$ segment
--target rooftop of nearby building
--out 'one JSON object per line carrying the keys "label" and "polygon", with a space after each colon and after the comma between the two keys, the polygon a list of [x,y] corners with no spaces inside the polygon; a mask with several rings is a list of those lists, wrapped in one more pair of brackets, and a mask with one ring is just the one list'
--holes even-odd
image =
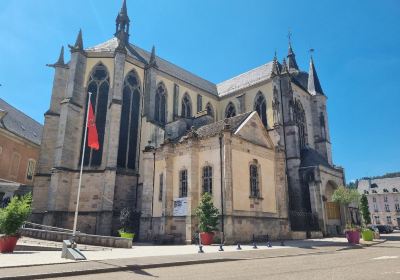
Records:
{"label": "rooftop of nearby building", "polygon": [[40,145],[41,141],[43,127],[42,125],[8,103],[4,100],[0,98],[0,128],[6,129],[6,130],[35,144]]}
{"label": "rooftop of nearby building", "polygon": [[396,193],[400,193],[400,175],[395,177],[372,178],[365,178],[358,181],[358,188],[359,192],[367,194],[375,194]]}

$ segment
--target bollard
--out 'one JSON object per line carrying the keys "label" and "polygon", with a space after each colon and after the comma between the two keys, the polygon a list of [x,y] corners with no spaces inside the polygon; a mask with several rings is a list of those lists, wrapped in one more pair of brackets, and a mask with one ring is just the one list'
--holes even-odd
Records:
{"label": "bollard", "polygon": [[219,250],[217,251],[224,251],[223,246],[221,243],[219,246]]}
{"label": "bollard", "polygon": [[235,249],[239,250],[242,250],[240,243],[237,243],[237,248]]}
{"label": "bollard", "polygon": [[253,249],[258,249],[257,244],[256,246],[255,237],[253,233]]}
{"label": "bollard", "polygon": [[204,253],[203,248],[202,250],[203,247],[200,243],[198,253]]}
{"label": "bollard", "polygon": [[201,236],[200,231],[198,235],[199,237],[199,248],[198,253],[204,253],[202,244],[201,243]]}

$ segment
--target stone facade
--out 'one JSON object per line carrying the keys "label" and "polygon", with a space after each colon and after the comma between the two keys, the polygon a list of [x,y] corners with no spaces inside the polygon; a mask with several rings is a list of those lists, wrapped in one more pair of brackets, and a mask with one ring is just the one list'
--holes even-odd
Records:
{"label": "stone facade", "polygon": [[[304,214],[307,224],[310,217],[316,217],[318,221],[317,229],[329,234],[328,225],[341,227],[341,220],[329,221],[323,211],[329,198],[325,193],[328,185],[334,188],[344,183],[343,170],[333,165],[326,107],[326,99],[319,82],[312,58],[308,74],[298,68],[291,45],[289,47],[288,62],[279,63],[276,57],[270,62],[219,84],[209,82],[157,56],[154,47],[150,53],[129,42],[129,20],[125,1],[117,19],[115,38],[93,47],[83,48],[82,31],[71,49],[71,59],[66,65],[61,54],[59,60],[54,64],[55,74],[50,110],[46,113],[44,132],[39,162],[39,170],[35,181],[33,221],[71,228],[80,163],[85,110],[89,91],[95,92],[92,102],[95,106],[96,122],[100,134],[101,152],[86,150],[79,221],[78,227],[83,232],[101,234],[115,234],[119,226],[118,218],[121,208],[132,207],[142,212],[140,227],[140,238],[149,238],[149,234],[177,231],[184,242],[194,233],[196,222],[192,215],[183,218],[170,216],[177,174],[166,176],[165,205],[153,202],[154,194],[149,185],[153,180],[151,161],[153,154],[143,152],[149,145],[157,149],[156,162],[165,173],[174,173],[172,155],[181,152],[188,167],[198,173],[204,160],[200,157],[203,150],[218,149],[218,138],[212,137],[199,141],[189,140],[176,146],[167,146],[179,137],[195,134],[197,130],[212,122],[218,123],[226,118],[257,111],[263,125],[262,129],[252,129],[253,137],[223,134],[224,147],[230,147],[223,162],[241,170],[248,170],[248,162],[241,162],[242,157],[255,156],[250,152],[244,151],[242,156],[236,157],[236,145],[241,141],[253,151],[255,146],[262,146],[260,135],[266,133],[273,144],[274,158],[270,164],[275,180],[272,187],[283,191],[276,192],[275,201],[276,209],[267,211],[250,209],[243,213],[236,212],[233,194],[240,179],[231,169],[226,169],[223,174],[226,195],[224,199],[227,229],[226,236],[234,240],[237,227],[247,231],[248,225],[254,224],[253,229],[259,232],[270,231],[274,235],[285,234],[289,229],[287,218],[292,212]],[[188,204],[192,212],[199,202],[198,176],[190,176],[188,184],[192,191]],[[295,230],[308,230],[303,225]],[[169,215],[161,216],[162,211],[166,211]],[[264,224],[256,221],[268,219]]]}

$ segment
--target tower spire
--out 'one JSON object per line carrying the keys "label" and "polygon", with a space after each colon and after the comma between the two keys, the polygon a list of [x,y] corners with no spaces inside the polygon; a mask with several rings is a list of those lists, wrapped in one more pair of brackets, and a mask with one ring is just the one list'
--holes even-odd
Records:
{"label": "tower spire", "polygon": [[298,71],[299,69],[295,58],[295,54],[292,47],[292,42],[291,37],[292,39],[292,34],[290,30],[289,29],[288,36],[288,51],[287,60],[287,64],[289,71],[291,70]]}
{"label": "tower spire", "polygon": [[314,49],[311,49],[310,52],[311,53],[310,58],[310,62],[308,80],[308,91],[312,94],[316,95],[317,94],[324,95],[317,73],[315,68],[313,59],[312,54],[314,51]]}
{"label": "tower spire", "polygon": [[64,46],[62,46],[61,49],[59,56],[59,57],[56,63],[52,64],[46,64],[46,66],[51,67],[62,67],[66,68],[69,66],[65,64],[64,59]]}
{"label": "tower spire", "polygon": [[82,34],[82,30],[80,29],[75,43],[74,46],[68,45],[71,50],[71,52],[82,51],[83,51],[83,43]]}
{"label": "tower spire", "polygon": [[121,9],[116,18],[116,31],[114,35],[119,39],[128,41],[129,37],[129,25],[130,21],[127,10],[126,0],[123,0],[122,6]]}
{"label": "tower spire", "polygon": [[152,66],[157,67],[156,57],[155,50],[155,46],[153,45],[150,58],[149,61],[149,66]]}
{"label": "tower spire", "polygon": [[280,72],[279,69],[279,64],[277,58],[277,53],[275,49],[274,55],[272,69],[272,74],[276,76],[277,74],[278,76]]}

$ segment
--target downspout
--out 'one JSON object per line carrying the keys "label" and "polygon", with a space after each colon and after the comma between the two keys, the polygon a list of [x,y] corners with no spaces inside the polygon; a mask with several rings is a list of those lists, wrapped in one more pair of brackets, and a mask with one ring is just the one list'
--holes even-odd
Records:
{"label": "downspout", "polygon": [[221,196],[220,194],[221,202],[221,244],[225,243],[224,242],[224,206],[223,202],[224,198],[223,185],[223,153],[222,144],[223,134],[220,134],[219,137],[220,155],[220,186]]}
{"label": "downspout", "polygon": [[154,148],[153,153],[153,176],[152,193],[151,211],[150,224],[150,231],[154,230],[153,229],[153,213],[154,201],[154,197],[155,179],[155,157],[156,153]]}

